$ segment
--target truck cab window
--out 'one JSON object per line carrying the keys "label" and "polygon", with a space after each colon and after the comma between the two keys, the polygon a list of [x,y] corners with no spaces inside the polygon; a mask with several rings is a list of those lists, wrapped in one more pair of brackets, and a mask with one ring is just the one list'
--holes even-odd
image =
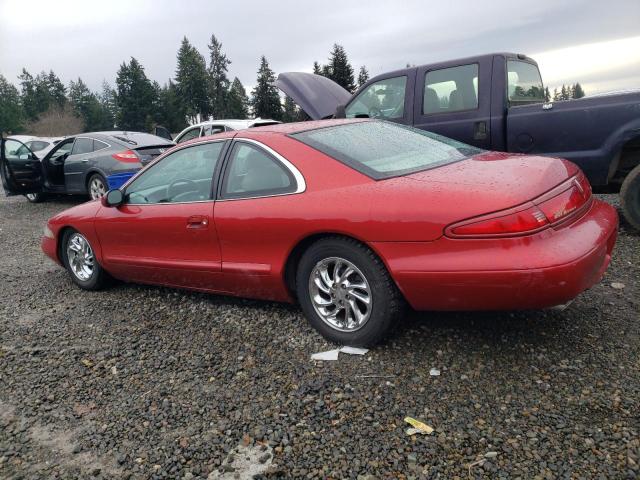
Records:
{"label": "truck cab window", "polygon": [[404,111],[405,93],[407,76],[400,76],[381,80],[371,84],[360,93],[346,108],[346,118],[362,117],[396,119],[404,117]]}
{"label": "truck cab window", "polygon": [[521,105],[535,103],[543,103],[545,100],[543,83],[537,65],[523,61],[507,60],[507,69],[508,89],[507,94],[510,104],[515,105]]}
{"label": "truck cab window", "polygon": [[430,71],[426,73],[424,85],[423,114],[446,113],[465,110],[470,110],[478,108],[478,64],[471,64]]}

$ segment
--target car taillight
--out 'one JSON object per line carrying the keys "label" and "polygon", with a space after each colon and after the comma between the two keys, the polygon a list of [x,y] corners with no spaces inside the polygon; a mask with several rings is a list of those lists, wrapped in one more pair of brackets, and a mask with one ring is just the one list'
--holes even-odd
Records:
{"label": "car taillight", "polygon": [[116,153],[111,156],[118,161],[128,163],[137,163],[140,161],[137,154],[131,150],[127,150],[122,152]]}
{"label": "car taillight", "polygon": [[451,226],[447,229],[447,233],[451,236],[469,236],[482,237],[505,236],[520,235],[534,232],[543,228],[549,224],[545,216],[537,207],[534,206],[529,208],[511,213],[499,212],[495,214],[479,217],[463,223]]}
{"label": "car taillight", "polygon": [[588,181],[584,175],[581,173],[542,196],[522,206],[474,218],[451,225],[444,232],[450,237],[474,237],[478,238],[525,235],[533,233],[568,219],[575,212],[582,209],[591,197],[591,188]]}

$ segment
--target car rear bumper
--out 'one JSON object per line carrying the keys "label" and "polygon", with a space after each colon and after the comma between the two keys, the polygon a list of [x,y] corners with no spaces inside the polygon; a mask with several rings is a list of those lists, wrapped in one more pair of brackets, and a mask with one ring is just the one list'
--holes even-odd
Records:
{"label": "car rear bumper", "polygon": [[581,218],[569,225],[558,229],[549,229],[534,235],[524,237],[493,239],[452,239],[444,236],[433,242],[379,242],[372,245],[385,260],[399,287],[412,307],[418,310],[508,310],[545,308],[566,303],[588,288],[599,282],[609,264],[617,235],[618,218],[615,209],[601,201],[595,200],[589,209]]}

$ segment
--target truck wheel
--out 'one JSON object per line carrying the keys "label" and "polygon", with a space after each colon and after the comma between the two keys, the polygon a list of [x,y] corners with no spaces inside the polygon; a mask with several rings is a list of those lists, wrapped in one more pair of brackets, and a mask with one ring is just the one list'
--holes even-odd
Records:
{"label": "truck wheel", "polygon": [[627,221],[634,227],[640,231],[640,165],[638,165],[627,175],[621,187],[620,194],[620,201],[623,214]]}

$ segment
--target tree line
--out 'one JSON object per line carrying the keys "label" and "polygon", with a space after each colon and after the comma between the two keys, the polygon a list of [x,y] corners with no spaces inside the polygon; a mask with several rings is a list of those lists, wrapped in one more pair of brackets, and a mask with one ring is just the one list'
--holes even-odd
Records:
{"label": "tree line", "polygon": [[[176,133],[191,123],[211,117],[215,119],[261,117],[287,122],[305,120],[306,116],[288,96],[282,101],[279,91],[274,85],[276,75],[265,56],[260,57],[255,86],[249,95],[238,77],[229,78],[229,67],[232,62],[223,51],[222,43],[212,34],[208,46],[208,60],[184,36],[178,49],[175,76],[162,85],[148,78],[143,65],[135,58],[123,62],[117,70],[114,87],[105,81],[100,92],[93,92],[79,76],[66,86],[53,71],[33,75],[24,68],[18,77],[19,83],[15,86],[0,74],[0,131],[15,133],[27,132],[40,135],[60,135],[117,128],[132,131],[151,131],[154,125],[161,125]],[[368,80],[368,71],[363,65],[356,80],[345,49],[336,43],[329,55],[328,63],[324,65],[314,62],[313,71],[332,79],[351,92]]]}
{"label": "tree line", "polygon": [[585,93],[582,87],[578,81],[574,85],[570,84],[566,87],[564,83],[559,91],[557,87],[553,89],[553,94],[551,94],[548,87],[545,87],[545,101],[549,102],[552,101],[561,101],[565,100],[578,99],[584,97]]}

